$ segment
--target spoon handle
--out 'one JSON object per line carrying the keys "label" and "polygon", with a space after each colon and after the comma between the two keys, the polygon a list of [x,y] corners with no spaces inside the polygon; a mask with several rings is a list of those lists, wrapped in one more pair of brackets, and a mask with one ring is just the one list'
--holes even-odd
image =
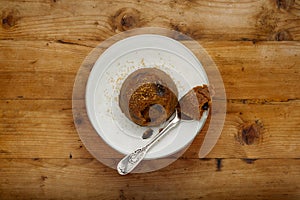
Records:
{"label": "spoon handle", "polygon": [[129,173],[142,161],[146,154],[149,149],[161,138],[171,129],[177,125],[180,120],[178,116],[177,110],[175,113],[175,117],[163,128],[160,132],[143,147],[137,149],[133,152],[124,157],[118,164],[117,167],[118,173],[121,175],[125,175]]}

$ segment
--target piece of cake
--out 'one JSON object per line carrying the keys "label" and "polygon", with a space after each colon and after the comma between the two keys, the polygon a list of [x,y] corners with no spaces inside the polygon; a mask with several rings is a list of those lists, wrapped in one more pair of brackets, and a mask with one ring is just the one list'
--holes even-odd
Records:
{"label": "piece of cake", "polygon": [[178,92],[176,86],[174,82],[169,75],[161,70],[154,68],[142,68],[134,72],[127,77],[122,85],[120,92],[119,99],[119,105],[123,113],[131,120],[135,123],[141,126],[156,126],[166,121],[174,112],[179,100],[177,98]]}
{"label": "piece of cake", "polygon": [[204,86],[197,86],[192,89],[183,96],[179,101],[179,112],[181,116],[182,119],[191,120],[200,120],[203,113],[206,110],[211,106],[211,100],[209,92],[207,85],[202,85]]}

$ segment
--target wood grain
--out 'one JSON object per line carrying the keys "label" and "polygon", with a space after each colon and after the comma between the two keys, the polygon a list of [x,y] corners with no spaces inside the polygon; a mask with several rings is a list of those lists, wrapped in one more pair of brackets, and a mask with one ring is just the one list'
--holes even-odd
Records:
{"label": "wood grain", "polygon": [[[300,95],[297,88],[300,88],[299,76],[300,54],[300,43],[296,42],[261,42],[253,44],[252,42],[201,42],[202,46],[207,50],[216,63],[223,78],[228,99],[265,99],[265,101],[285,101],[289,99],[299,99]],[[93,48],[87,46],[97,46],[98,42],[89,42],[65,44],[54,42],[37,41],[33,43],[29,41],[0,41],[0,47],[2,54],[0,54],[0,83],[1,87],[0,94],[0,99],[71,99],[73,85],[77,71],[84,59]],[[282,87],[283,85],[285,89],[277,89]]]}
{"label": "wood grain", "polygon": [[115,171],[105,167],[94,159],[40,159],[36,160],[28,159],[1,159],[0,166],[1,171],[0,176],[0,199],[23,199],[23,197],[30,199],[109,199],[162,199],[186,199],[283,199],[295,200],[300,198],[300,175],[298,167],[300,164],[300,159],[268,159],[252,161],[246,161],[238,159],[223,159],[219,164],[219,168],[216,160],[181,159],[167,167],[159,171],[145,174],[131,174],[125,177],[120,177]]}
{"label": "wood grain", "polygon": [[[79,138],[73,124],[71,101],[67,100],[2,100],[0,103],[1,116],[0,127],[0,158],[68,158],[71,154],[73,158],[91,158],[91,155],[87,152]],[[238,101],[233,100],[228,102],[228,108],[225,125],[221,136],[217,144],[211,153],[206,157],[211,158],[300,158],[300,137],[299,133],[300,129],[300,101],[296,100],[285,102],[269,102],[265,104],[252,103],[248,104]],[[245,145],[239,140],[238,135],[242,125],[249,122],[254,123],[257,121],[263,124],[263,128],[259,133],[259,137],[253,145]],[[199,148],[202,142],[204,135],[200,133],[192,145],[183,156],[186,158],[198,158]],[[103,157],[112,157],[103,152]],[[204,132],[208,128],[204,127]]]}
{"label": "wood grain", "polygon": [[[300,84],[299,80],[300,62],[300,0],[244,0],[238,1],[214,0],[210,1],[184,0],[135,0],[115,1],[85,0],[81,1],[61,0],[1,0],[0,5],[0,158],[0,199],[193,199],[300,199],[300,134]],[[94,159],[81,142],[74,126],[72,111],[72,90],[77,71],[85,58],[94,47],[104,40],[118,33],[139,27],[161,27],[179,31],[196,39],[206,50],[216,63],[224,81],[227,97],[227,116],[222,134],[217,144],[206,159],[198,159],[199,148],[202,143],[208,123],[195,139],[188,150],[176,161],[167,167],[155,172],[142,174],[133,174],[123,177]],[[103,156],[110,158],[109,152],[103,152]],[[190,41],[181,41],[186,45]]]}
{"label": "wood grain", "polygon": [[300,40],[299,28],[300,12],[299,0],[294,1],[286,0],[275,1],[271,0],[263,1],[265,0],[251,1],[246,0],[240,1],[196,1],[185,0],[183,1],[153,0],[145,2],[140,0],[132,1],[116,1],[112,0],[102,1],[93,1],[85,0],[80,2],[55,0],[27,1],[18,0],[14,1],[5,0],[1,2],[0,10],[2,17],[0,31],[0,39],[27,40],[94,40],[101,41],[119,32],[140,27],[161,27],[174,29],[191,36],[196,39],[209,40]]}

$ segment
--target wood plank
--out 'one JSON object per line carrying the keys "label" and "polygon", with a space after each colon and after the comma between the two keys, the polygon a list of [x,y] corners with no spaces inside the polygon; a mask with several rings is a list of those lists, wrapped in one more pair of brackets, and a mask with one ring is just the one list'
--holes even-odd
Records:
{"label": "wood plank", "polygon": [[[285,101],[289,99],[299,99],[300,95],[297,88],[300,88],[299,76],[300,54],[300,42],[259,42],[254,44],[251,42],[201,42],[202,45],[212,57],[219,69],[223,79],[228,99],[264,99],[267,101]],[[0,99],[71,99],[73,85],[77,71],[87,54],[99,43],[94,41],[73,43],[66,44],[62,43],[39,41],[33,43],[29,41],[0,41],[0,47],[1,51],[0,58],[0,83],[1,87],[0,94]],[[277,89],[284,87],[284,89]]]}
{"label": "wood plank", "polygon": [[[78,136],[73,123],[72,110],[72,103],[68,100],[0,100],[1,117],[0,126],[0,158],[70,158],[89,158],[93,157],[87,151]],[[268,102],[264,104],[233,100],[229,100],[226,119],[222,134],[217,144],[207,158],[300,158],[300,137],[299,133],[300,129],[300,101],[296,100],[284,102]],[[240,134],[244,124],[255,124],[259,123],[262,127],[257,131],[258,135],[252,144],[247,145]],[[202,131],[197,137],[183,156],[185,158],[198,158],[199,147],[201,146],[205,131],[208,127],[208,122]],[[101,152],[103,157],[111,158],[113,156],[108,152]],[[84,123],[83,114],[80,119]]]}
{"label": "wood plank", "polygon": [[74,154],[79,157],[91,157],[84,149],[73,123],[72,110],[72,102],[68,100],[38,101],[33,100],[25,101],[1,101],[1,122],[0,140],[1,146],[0,154],[15,158],[33,158],[48,157],[69,158],[70,155]]}
{"label": "wood plank", "polygon": [[139,0],[135,1],[116,1],[112,0],[100,1],[92,1],[86,0],[78,2],[74,1],[45,0],[37,1],[29,1],[17,0],[15,1],[3,0],[0,5],[2,16],[0,31],[0,39],[29,40],[94,40],[101,41],[119,32],[139,27],[162,27],[177,30],[191,36],[196,39],[207,40],[300,40],[300,29],[299,25],[300,15],[300,8],[298,0],[294,1],[285,0],[279,1],[265,0],[251,1],[246,0],[240,1],[181,1],[153,0],[145,2]]}
{"label": "wood plank", "polygon": [[48,42],[39,42],[35,43],[29,42],[18,42],[2,41],[0,45],[1,50],[0,59],[0,80],[2,97],[11,98],[45,98],[64,99],[67,97],[70,99],[72,95],[72,89],[77,70],[87,54],[92,49],[87,47],[74,45],[64,45],[60,43]]}
{"label": "wood plank", "polygon": [[120,177],[115,170],[109,169],[93,159],[41,159],[37,160],[27,159],[1,159],[0,166],[1,171],[0,176],[0,199],[22,199],[25,197],[31,199],[125,199],[234,199],[284,199],[295,200],[300,198],[300,173],[299,169],[300,159],[265,159],[248,162],[238,159],[224,159],[219,162],[219,168],[216,160],[181,159],[167,167],[155,172],[143,174],[131,174],[124,177]]}
{"label": "wood plank", "polygon": [[[300,101],[276,102],[272,102],[260,104],[256,102],[232,101],[229,100],[227,107],[227,113],[224,127],[218,143],[208,156],[214,158],[221,157],[234,157],[238,155],[240,159],[244,157],[249,158],[273,158],[273,154],[282,154],[278,157],[283,158],[288,157],[287,152],[300,152],[300,143],[295,141],[295,140],[299,141],[300,123]],[[257,137],[252,145],[247,145],[240,135],[244,125],[249,124],[260,125]],[[295,158],[299,158],[300,154],[299,153],[295,153]],[[201,143],[197,145],[197,139],[195,142],[196,146],[200,146]]]}
{"label": "wood plank", "polygon": [[[274,0],[238,1],[152,0],[148,1],[134,0],[119,1],[107,0],[85,0],[81,1],[61,0],[1,0],[0,5],[0,158],[0,199],[249,199],[300,199],[300,101],[299,97],[300,45],[300,0]],[[155,172],[120,177],[116,171],[105,166],[96,160],[87,150],[78,136],[74,125],[72,113],[72,90],[76,74],[83,60],[98,43],[117,33],[139,27],[150,27],[152,26],[173,29],[191,36],[199,41],[215,61],[224,80],[228,100],[226,120],[222,134],[216,146],[205,159],[198,159],[198,153],[209,124],[207,123],[188,149],[180,158],[167,167]],[[86,114],[83,112],[74,118],[77,123],[86,123]],[[108,151],[102,151],[102,156],[114,161],[116,157]],[[84,102],[81,95],[78,101]],[[181,41],[186,45],[190,41]]]}

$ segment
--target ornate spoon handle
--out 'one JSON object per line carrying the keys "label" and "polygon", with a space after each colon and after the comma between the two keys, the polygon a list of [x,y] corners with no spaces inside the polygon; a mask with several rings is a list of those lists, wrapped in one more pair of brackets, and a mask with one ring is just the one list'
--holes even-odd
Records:
{"label": "ornate spoon handle", "polygon": [[117,167],[118,173],[121,175],[125,175],[129,173],[142,161],[146,154],[149,149],[161,138],[171,129],[177,125],[180,120],[177,110],[175,112],[175,117],[148,143],[145,146],[138,149],[124,157],[118,164]]}

